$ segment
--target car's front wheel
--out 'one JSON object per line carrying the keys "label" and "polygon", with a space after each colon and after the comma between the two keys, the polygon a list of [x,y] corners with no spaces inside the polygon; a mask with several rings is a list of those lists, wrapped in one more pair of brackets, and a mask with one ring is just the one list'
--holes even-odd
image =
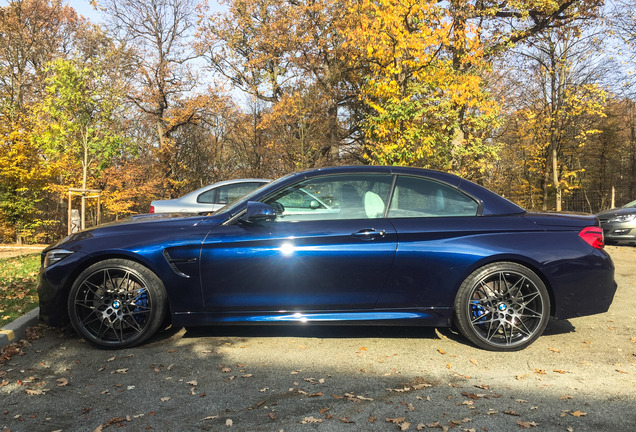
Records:
{"label": "car's front wheel", "polygon": [[100,347],[117,349],[137,345],[145,341],[157,331],[164,320],[167,310],[167,303],[165,289],[160,279],[146,267],[136,262],[124,259],[108,259],[92,265],[82,272],[71,287],[68,303],[70,321],[77,332],[88,341]]}
{"label": "car's front wheel", "polygon": [[542,334],[548,322],[550,311],[550,298],[544,283],[533,271],[519,264],[510,262],[501,262],[487,265],[477,270],[467,277],[460,287],[456,299],[454,309],[455,323],[464,336],[479,347],[494,351],[515,351],[526,347]]}

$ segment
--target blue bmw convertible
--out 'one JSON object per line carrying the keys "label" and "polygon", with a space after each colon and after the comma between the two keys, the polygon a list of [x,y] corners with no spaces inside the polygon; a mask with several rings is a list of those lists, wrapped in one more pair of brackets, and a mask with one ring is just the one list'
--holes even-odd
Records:
{"label": "blue bmw convertible", "polygon": [[360,166],[317,169],[288,175],[264,186],[211,215],[174,215],[143,217],[86,230],[68,237],[43,251],[39,285],[40,317],[54,327],[70,323],[84,339],[103,348],[123,348],[141,344],[158,331],[169,318],[175,326],[238,324],[318,324],[455,326],[470,342],[484,349],[500,351],[522,350],[542,334],[550,316],[562,319],[606,312],[616,291],[613,262],[603,248],[603,233],[595,216],[530,213],[485,188],[450,174],[417,168]]}

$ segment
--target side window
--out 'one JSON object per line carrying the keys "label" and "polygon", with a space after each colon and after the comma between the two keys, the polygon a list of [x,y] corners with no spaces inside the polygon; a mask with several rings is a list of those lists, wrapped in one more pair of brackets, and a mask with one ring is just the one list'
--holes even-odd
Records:
{"label": "side window", "polygon": [[290,186],[270,197],[266,198],[264,202],[274,207],[278,213],[277,221],[337,220],[342,219],[377,218],[384,217],[391,187],[392,175],[332,175],[323,177],[312,178]]}
{"label": "side window", "polygon": [[399,176],[396,182],[396,186],[389,210],[388,216],[394,218],[417,217],[440,217],[463,216],[476,216],[478,209],[478,203],[463,193],[447,185],[428,179],[404,176]]}
{"label": "side window", "polygon": [[235,201],[245,195],[251,192],[261,185],[258,183],[238,183],[234,184],[231,184],[218,188],[218,194],[216,204],[226,205],[231,203]]}
{"label": "side window", "polygon": [[204,192],[197,197],[197,201],[198,203],[209,204],[214,204],[215,202],[215,196],[218,189],[219,188],[213,188]]}
{"label": "side window", "polygon": [[239,183],[226,185],[211,189],[201,194],[197,198],[197,202],[205,204],[217,204],[226,205],[251,192],[261,186],[261,183]]}

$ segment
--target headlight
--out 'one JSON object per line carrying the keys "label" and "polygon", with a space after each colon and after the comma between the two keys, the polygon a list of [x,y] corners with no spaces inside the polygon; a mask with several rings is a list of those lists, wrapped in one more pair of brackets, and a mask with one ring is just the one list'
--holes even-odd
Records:
{"label": "headlight", "polygon": [[62,249],[54,249],[47,252],[43,261],[42,266],[43,268],[47,268],[53,265],[74,253],[75,252]]}
{"label": "headlight", "polygon": [[636,214],[628,214],[626,215],[620,215],[610,219],[609,220],[608,222],[613,223],[619,223],[628,222],[633,220],[636,219]]}

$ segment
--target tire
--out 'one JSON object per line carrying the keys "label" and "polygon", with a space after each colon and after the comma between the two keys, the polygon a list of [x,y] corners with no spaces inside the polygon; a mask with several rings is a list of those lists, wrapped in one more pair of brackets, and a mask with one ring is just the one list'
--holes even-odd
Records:
{"label": "tire", "polygon": [[550,298],[544,283],[533,271],[519,264],[510,262],[500,262],[487,265],[475,271],[465,279],[458,291],[454,307],[454,321],[461,333],[474,344],[484,349],[494,351],[516,351],[527,347],[543,333],[550,315]]}
{"label": "tire", "polygon": [[117,349],[131,347],[142,343],[155,333],[164,321],[167,310],[167,296],[162,282],[151,270],[136,262],[124,259],[108,259],[92,265],[82,272],[72,285],[68,300],[68,308],[70,321],[79,335],[89,342],[102,348]]}

